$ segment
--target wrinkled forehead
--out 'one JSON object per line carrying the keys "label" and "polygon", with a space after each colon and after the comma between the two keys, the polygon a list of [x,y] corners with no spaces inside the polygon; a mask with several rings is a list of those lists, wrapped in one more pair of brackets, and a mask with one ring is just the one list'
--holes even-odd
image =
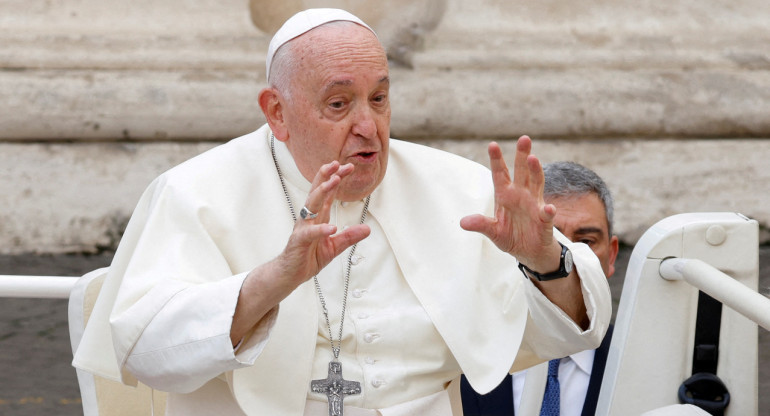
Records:
{"label": "wrinkled forehead", "polygon": [[338,48],[343,48],[347,50],[363,51],[380,54],[384,54],[384,48],[377,37],[369,30],[364,27],[352,22],[342,21],[333,21],[314,28],[293,39],[281,47],[289,46],[295,51],[316,50],[321,52],[318,53],[333,55],[343,51]]}
{"label": "wrinkled forehead", "polygon": [[553,222],[558,223],[557,228],[567,222],[575,223],[585,226],[600,226],[602,232],[609,232],[609,222],[604,204],[597,194],[593,192],[582,192],[580,193],[571,193],[564,195],[553,195],[543,197],[546,203],[554,204],[557,209],[557,215]]}

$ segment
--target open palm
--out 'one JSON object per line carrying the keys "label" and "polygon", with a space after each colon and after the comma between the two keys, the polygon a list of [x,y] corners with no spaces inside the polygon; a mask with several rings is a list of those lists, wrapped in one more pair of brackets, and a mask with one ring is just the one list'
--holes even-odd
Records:
{"label": "open palm", "polygon": [[545,205],[543,197],[544,175],[539,161],[535,156],[530,154],[532,142],[529,137],[523,136],[518,139],[514,167],[514,174],[512,179],[504,159],[499,144],[491,142],[488,149],[495,193],[495,209],[494,218],[478,214],[465,217],[461,220],[462,229],[479,232],[491,239],[498,248],[514,256],[521,262],[530,266],[535,266],[542,263],[541,259],[546,258],[547,251],[553,244],[553,221],[556,211],[553,205]]}

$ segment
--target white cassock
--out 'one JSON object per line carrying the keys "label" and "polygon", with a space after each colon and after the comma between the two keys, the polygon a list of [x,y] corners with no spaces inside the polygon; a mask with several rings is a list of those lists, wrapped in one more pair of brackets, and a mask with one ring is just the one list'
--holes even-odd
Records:
{"label": "white cassock", "polygon": [[[326,397],[309,392],[310,380],[326,378],[331,353],[326,326],[312,279],[301,285],[266,316],[234,352],[228,335],[242,280],[256,266],[273,259],[283,250],[294,224],[270,153],[268,126],[257,131],[224,144],[175,167],[155,180],[141,198],[120,244],[74,360],[75,367],[130,384],[137,379],[154,388],[169,391],[167,415],[223,414],[278,415],[325,414]],[[363,393],[345,397],[344,408],[378,409],[382,415],[416,414],[416,410],[444,414],[458,397],[446,389],[463,372],[476,390],[485,393],[498,385],[505,375],[549,359],[598,346],[608,327],[611,311],[609,287],[596,257],[585,244],[571,244],[557,232],[557,236],[572,250],[591,324],[584,332],[522,276],[513,257],[500,251],[485,236],[460,229],[460,218],[475,213],[493,214],[494,202],[490,170],[459,156],[391,139],[387,174],[372,196],[366,221],[373,233],[358,245],[353,262],[340,358],[345,378],[361,382]],[[336,259],[317,276],[327,301],[333,334],[337,336],[347,252]],[[283,142],[275,141],[276,151],[295,210],[304,204],[310,185],[300,174]],[[363,202],[334,203],[330,221],[341,227],[359,223]]]}

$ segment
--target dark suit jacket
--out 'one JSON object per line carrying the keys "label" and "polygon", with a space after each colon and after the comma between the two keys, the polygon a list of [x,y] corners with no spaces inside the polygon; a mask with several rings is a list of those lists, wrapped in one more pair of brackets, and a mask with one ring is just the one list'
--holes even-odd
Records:
{"label": "dark suit jacket", "polygon": [[[486,395],[481,395],[475,392],[469,384],[464,376],[462,376],[461,385],[461,390],[463,411],[465,416],[514,416],[513,403],[512,376],[507,376],[500,385]],[[612,334],[614,327],[610,326],[600,346],[596,351],[588,388],[581,416],[593,416],[595,412]]]}

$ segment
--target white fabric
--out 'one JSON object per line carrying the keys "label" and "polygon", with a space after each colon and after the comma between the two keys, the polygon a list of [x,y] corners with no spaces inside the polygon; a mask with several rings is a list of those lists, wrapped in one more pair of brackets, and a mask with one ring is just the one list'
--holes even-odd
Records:
{"label": "white fabric", "polygon": [[[451,416],[453,411],[449,394],[446,389],[436,393],[394,406],[383,409],[365,409],[348,405],[345,399],[344,414],[348,416],[413,416],[417,415],[424,416]],[[305,405],[304,416],[328,416],[328,404],[324,401],[308,400]]]}
{"label": "white fabric", "polygon": [[528,369],[528,373],[522,391],[521,401],[514,400],[514,405],[518,405],[515,414],[522,415],[539,415],[541,409],[545,391],[545,386],[547,381],[548,369],[547,363],[543,363],[546,365],[540,364]]}
{"label": "white fabric", "polygon": [[[268,147],[269,129],[265,126],[258,131],[218,147],[175,168],[155,180],[140,201],[123,238],[73,363],[76,367],[131,383],[135,375],[146,384],[169,392],[169,410],[204,401],[199,396],[216,390],[219,400],[210,406],[240,406],[246,414],[297,415],[303,412],[311,378],[325,378],[315,360],[321,322],[316,293],[311,279],[276,306],[234,354],[228,338],[231,319],[244,273],[278,255],[293,227]],[[404,342],[412,356],[401,363],[433,373],[424,377],[399,377],[397,367],[381,373],[404,391],[439,392],[453,376],[463,371],[473,387],[483,392],[493,389],[508,372],[580,350],[595,348],[605,333],[610,319],[609,288],[597,259],[586,245],[570,243],[558,235],[572,249],[591,323],[584,332],[518,272],[515,261],[482,236],[462,230],[458,223],[464,215],[480,212],[490,215],[494,207],[489,170],[462,158],[417,145],[391,140],[388,170],[380,186],[372,194],[369,223],[381,236],[372,238],[374,250],[362,242],[362,253],[401,276],[389,276],[399,294],[386,293],[377,282],[374,296],[396,296],[400,302],[411,297],[419,303],[441,343],[432,335]],[[374,394],[370,380],[379,373],[361,369],[362,357],[351,357],[343,372],[347,378],[358,366],[368,395],[377,406],[393,404],[387,387]],[[349,327],[355,351],[366,344],[367,323]],[[424,318],[417,318],[413,324],[397,319],[406,332],[424,327]],[[396,344],[395,330],[384,327],[380,341]],[[304,201],[302,184],[290,186],[294,201]],[[393,253],[382,258],[367,253],[380,251],[383,244]],[[396,353],[373,350],[371,356],[393,358]],[[354,205],[346,216],[357,221],[360,210]],[[451,359],[440,353],[438,359],[430,354],[443,349],[451,351]],[[195,406],[187,406],[191,413],[168,413],[194,415]],[[374,322],[379,325],[387,320],[379,315]],[[213,414],[200,407],[197,414]],[[411,300],[404,307],[415,308]]]}
{"label": "white fabric", "polygon": [[699,408],[696,406],[688,404],[682,404],[678,405],[672,405],[645,412],[640,416],[709,416],[710,414],[704,410]]}
{"label": "white fabric", "polygon": [[[358,244],[352,262],[349,292],[340,359],[344,378],[361,382],[364,393],[347,397],[345,403],[352,406],[374,409],[381,409],[442,391],[443,386],[460,375],[457,363],[403,276],[376,215],[368,215],[366,223],[371,229],[370,236]],[[333,261],[317,276],[327,304],[333,337],[338,338],[344,277],[349,249]],[[294,164],[286,146],[276,140],[276,153],[294,206],[300,206],[311,186]],[[315,354],[313,360],[312,379],[327,378],[328,364],[332,357],[328,332],[323,314],[319,312]],[[329,221],[341,228],[359,223],[364,203],[360,201],[348,203],[333,203]],[[417,351],[412,346],[433,345],[429,351]],[[308,392],[308,399],[322,400],[325,396]],[[320,301],[313,303],[320,309]]]}
{"label": "white fabric", "polygon": [[[432,394],[443,389],[444,384],[459,376],[459,367],[453,356],[401,274],[391,251],[386,249],[387,243],[375,217],[366,223],[372,228],[372,235],[358,245],[355,259],[357,263],[352,269],[340,360],[345,378],[361,382],[364,388],[362,394],[350,396],[344,401],[352,406],[379,409]],[[340,256],[318,276],[329,310],[329,316],[334,337],[338,337],[339,313],[342,303],[343,281],[346,259]],[[319,313],[316,346],[311,379],[327,378],[328,364],[332,357],[324,315]],[[356,223],[362,204],[358,203],[345,208],[339,207],[332,212],[333,216],[346,217],[348,225]],[[429,351],[415,350],[414,346],[434,345]],[[309,393],[308,399],[321,399],[322,395]]]}
{"label": "white fabric", "polygon": [[[560,416],[577,416],[581,414],[591,375],[595,350],[586,350],[571,355],[560,360],[558,377],[560,389]],[[525,414],[519,412],[523,394],[531,395],[539,392],[539,399],[533,399],[538,403],[542,403],[542,398],[547,379],[543,374],[547,375],[548,363],[543,363],[532,368],[514,373],[512,380],[514,407],[514,414]],[[534,371],[541,367],[546,371]],[[530,383],[525,389],[525,382]]]}
{"label": "white fabric", "polygon": [[[107,272],[107,268],[100,268],[86,274],[77,280],[70,293],[68,304],[68,321],[70,338],[73,355],[77,350],[85,328],[85,324],[91,312],[91,307]],[[81,395],[84,416],[98,415],[98,408],[96,382],[93,375],[77,368],[76,372]]]}
{"label": "white fabric", "polygon": [[349,21],[361,25],[376,34],[372,29],[356,16],[344,10],[328,8],[319,8],[315,9],[308,9],[297,13],[287,20],[272,38],[269,44],[266,60],[266,77],[269,82],[272,61],[275,54],[280,47],[291,40],[314,28],[333,21]]}
{"label": "white fabric", "polygon": [[[327,416],[329,412],[327,403],[313,400],[308,400],[305,405],[303,416]],[[365,409],[344,405],[344,414],[348,416],[381,416],[381,413],[376,410],[370,409]]]}

